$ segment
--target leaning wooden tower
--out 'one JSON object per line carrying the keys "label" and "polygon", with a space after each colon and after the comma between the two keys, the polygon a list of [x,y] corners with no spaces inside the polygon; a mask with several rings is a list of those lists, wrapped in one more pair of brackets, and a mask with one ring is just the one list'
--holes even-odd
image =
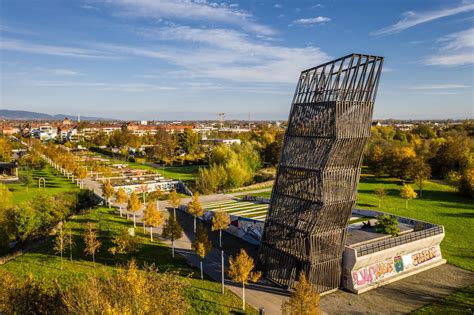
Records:
{"label": "leaning wooden tower", "polygon": [[373,107],[383,63],[383,57],[358,54],[352,54],[302,72],[297,86],[288,121],[288,126],[284,140],[270,207],[266,220],[258,257],[258,268],[263,271],[264,276],[280,284],[291,288],[297,280],[300,270],[304,271],[319,293],[339,287],[341,277],[341,265],[347,227],[355,201],[364,147],[370,134]]}

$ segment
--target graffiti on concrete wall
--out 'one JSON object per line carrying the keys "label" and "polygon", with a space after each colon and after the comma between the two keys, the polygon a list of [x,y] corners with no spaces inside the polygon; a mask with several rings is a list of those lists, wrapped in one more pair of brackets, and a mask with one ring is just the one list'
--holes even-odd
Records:
{"label": "graffiti on concrete wall", "polygon": [[403,256],[399,255],[392,257],[386,260],[352,272],[352,281],[354,288],[356,288],[367,285],[372,284],[410,269],[437,259],[441,259],[441,253],[438,245],[415,252]]}

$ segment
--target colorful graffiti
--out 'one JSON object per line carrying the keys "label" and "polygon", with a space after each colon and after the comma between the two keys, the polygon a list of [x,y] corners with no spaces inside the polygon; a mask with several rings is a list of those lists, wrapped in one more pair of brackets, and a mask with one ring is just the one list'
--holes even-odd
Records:
{"label": "colorful graffiti", "polygon": [[412,264],[415,266],[419,265],[435,258],[438,256],[438,252],[436,248],[435,247],[431,247],[431,248],[424,250],[421,251],[412,255]]}
{"label": "colorful graffiti", "polygon": [[375,264],[368,267],[355,272],[354,271],[352,275],[354,284],[357,284],[357,286],[360,286],[368,284],[373,283],[387,276],[392,274],[394,270],[394,264],[392,259],[386,261]]}
{"label": "colorful graffiti", "polygon": [[400,256],[395,256],[394,259],[394,267],[397,273],[402,272],[404,270],[404,266],[402,257]]}
{"label": "colorful graffiti", "polygon": [[399,255],[376,264],[352,272],[352,280],[354,288],[375,283],[383,279],[397,274],[417,266],[441,257],[440,251],[438,246],[434,246],[417,252],[408,254],[403,256]]}

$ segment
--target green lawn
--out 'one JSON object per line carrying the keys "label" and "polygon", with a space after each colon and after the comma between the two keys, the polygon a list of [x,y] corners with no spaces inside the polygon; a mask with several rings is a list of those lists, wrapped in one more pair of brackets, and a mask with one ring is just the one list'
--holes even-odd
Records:
{"label": "green lawn", "polygon": [[100,153],[94,152],[95,155],[98,155],[108,159],[113,163],[127,164],[129,168],[136,169],[140,169],[156,171],[163,176],[167,178],[186,181],[195,181],[197,177],[198,171],[200,167],[206,167],[203,165],[190,165],[176,166],[154,167],[149,165],[126,161],[115,159],[109,156]]}
{"label": "green lawn", "polygon": [[[468,270],[474,271],[474,202],[457,194],[454,187],[430,181],[426,185],[421,198],[409,201],[408,209],[405,209],[405,200],[399,196],[400,181],[396,179],[384,178],[377,178],[367,174],[363,174],[360,179],[357,201],[357,208],[379,210],[402,216],[421,220],[437,224],[444,225],[446,233],[445,238],[441,244],[443,255],[449,263]],[[383,203],[381,209],[378,209],[378,199],[373,190],[378,186],[383,186],[388,194]],[[254,195],[265,197],[270,197],[271,191],[253,194]]]}
{"label": "green lawn", "polygon": [[[0,267],[21,276],[25,276],[30,273],[37,277],[52,281],[57,278],[62,285],[67,286],[85,280],[88,275],[100,275],[115,271],[117,263],[122,265],[134,257],[140,265],[154,263],[160,271],[171,270],[179,270],[183,277],[193,274],[190,280],[191,286],[186,293],[192,308],[192,312],[198,314],[214,314],[238,312],[241,306],[241,300],[227,289],[223,296],[220,292],[220,284],[213,281],[196,279],[200,271],[188,267],[184,260],[179,256],[175,259],[171,259],[171,250],[163,244],[156,241],[150,242],[148,234],[144,237],[142,228],[137,228],[137,237],[142,245],[139,252],[132,255],[112,255],[106,250],[112,246],[111,239],[123,229],[132,227],[133,223],[117,216],[114,211],[107,208],[99,208],[87,214],[74,216],[67,222],[66,227],[72,229],[75,236],[76,247],[73,253],[73,261],[64,260],[64,270],[60,271],[60,258],[52,252],[52,240],[37,248],[11,261]],[[85,257],[83,253],[84,245],[82,239],[87,222],[95,222],[100,230],[100,239],[102,246],[96,258],[97,264],[93,264],[90,257]],[[249,306],[249,313],[256,313]]]}
{"label": "green lawn", "polygon": [[[69,180],[61,175],[56,175],[54,169],[48,165],[43,169],[30,171],[33,178],[33,183],[27,190],[25,186],[21,183],[17,183],[7,184],[8,187],[13,194],[13,200],[12,200],[14,204],[21,202],[30,200],[41,194],[53,195],[64,192],[78,189],[78,187]],[[44,178],[46,182],[46,188],[38,188],[38,178]],[[20,171],[20,174],[25,173],[25,171]]]}
{"label": "green lawn", "polygon": [[474,310],[474,285],[471,285],[466,288],[455,292],[451,294],[447,297],[435,303],[421,308],[411,313],[416,315],[439,314],[473,314]]}

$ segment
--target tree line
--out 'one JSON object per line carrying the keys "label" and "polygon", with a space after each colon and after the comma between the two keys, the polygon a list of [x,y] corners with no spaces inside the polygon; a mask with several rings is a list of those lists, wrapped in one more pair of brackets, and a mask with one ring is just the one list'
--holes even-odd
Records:
{"label": "tree line", "polygon": [[443,179],[457,186],[460,192],[465,195],[474,198],[474,124],[468,121],[462,125],[458,125],[445,129],[440,129],[430,125],[420,125],[409,131],[403,131],[392,126],[380,127],[374,127],[367,145],[364,162],[377,177],[386,175],[415,183],[418,187],[421,196],[425,181],[431,178]]}

